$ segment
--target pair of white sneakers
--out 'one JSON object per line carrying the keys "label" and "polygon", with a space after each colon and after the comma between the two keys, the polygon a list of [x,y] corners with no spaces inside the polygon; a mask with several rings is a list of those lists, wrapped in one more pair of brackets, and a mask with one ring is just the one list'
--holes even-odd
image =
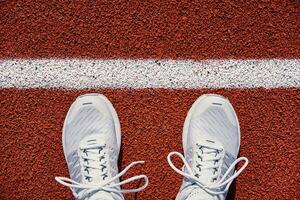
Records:
{"label": "pair of white sneakers", "polygon": [[[120,182],[119,178],[135,165],[144,162],[140,161],[132,163],[119,173],[117,164],[121,143],[121,133],[119,120],[116,112],[112,104],[105,96],[98,94],[87,94],[78,97],[69,110],[64,123],[62,138],[64,153],[68,166],[70,178],[60,177],[54,178],[60,183],[71,188],[74,196],[77,200],[124,200],[123,193],[138,192],[145,189],[148,184],[148,179],[146,175],[140,175],[129,178]],[[171,152],[167,157],[169,165],[178,173],[184,176],[183,183],[175,200],[224,200],[230,185],[235,178],[244,170],[248,163],[248,159],[244,157],[237,158],[240,144],[240,129],[238,119],[234,110],[228,99],[218,95],[208,94],[198,98],[189,111],[184,124],[183,133],[183,141],[184,157],[181,153],[175,152]],[[144,178],[144,183],[140,188],[125,190],[121,190],[121,185],[134,181]],[[177,168],[172,162],[171,156],[179,156],[182,160],[184,164],[182,170]],[[245,161],[242,167],[237,171],[234,170],[237,163],[243,160]]]}

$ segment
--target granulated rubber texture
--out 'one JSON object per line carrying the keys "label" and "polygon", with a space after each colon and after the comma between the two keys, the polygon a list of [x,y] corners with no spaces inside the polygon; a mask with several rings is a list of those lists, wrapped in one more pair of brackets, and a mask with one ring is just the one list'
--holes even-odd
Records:
{"label": "granulated rubber texture", "polygon": [[[118,89],[78,90],[14,89],[0,89],[0,200],[48,200],[73,199],[71,191],[55,182],[54,176],[68,176],[67,168],[62,151],[61,132],[63,121],[69,107],[78,95],[90,92],[104,93],[113,103],[119,115],[122,129],[122,149],[120,159],[120,169],[137,160],[145,160],[146,164],[128,172],[124,178],[143,173],[149,176],[150,184],[146,190],[137,194],[126,194],[126,200],[169,200],[174,199],[182,180],[167,164],[166,157],[170,151],[182,151],[181,133],[185,117],[189,108],[199,95],[206,93],[217,93],[227,96],[233,104],[240,119],[242,135],[240,155],[248,157],[251,163],[237,180],[231,189],[228,199],[243,200],[300,200],[299,190],[300,170],[300,126],[300,89],[260,89],[210,90],[205,89],[185,90],[144,89],[140,90]],[[163,1],[87,1],[83,0],[67,1],[18,1],[0,0],[0,59],[17,58],[130,58],[180,59],[275,58],[300,58],[299,17],[300,2],[296,0],[246,1],[221,0],[211,1],[177,1],[173,0]],[[138,186],[141,182],[128,185],[129,189]],[[175,163],[180,166],[180,162]]]}
{"label": "granulated rubber texture", "polygon": [[[208,90],[176,90],[154,89],[130,90],[120,89],[78,90],[57,90],[35,89],[24,90],[10,89],[1,89],[0,94],[0,139],[1,143],[0,166],[0,200],[40,200],[73,199],[69,188],[61,186],[54,180],[54,176],[68,176],[67,168],[64,158],[61,140],[61,131],[64,119],[69,107],[78,95],[90,92],[96,92],[104,94],[111,100],[119,115],[122,131],[122,147],[120,161],[120,168],[123,168],[135,160],[145,160],[146,164],[131,170],[125,177],[144,173],[149,176],[150,184],[146,190],[137,194],[126,194],[126,200],[169,200],[174,199],[182,180],[167,164],[166,157],[170,151],[182,151],[181,133],[184,120],[188,110],[197,97],[205,93],[216,93],[221,94],[229,98],[237,112],[241,126],[241,148],[240,155],[248,157],[251,162],[244,172],[240,175],[231,191],[228,199],[243,200],[296,200],[300,199],[299,190],[300,170],[299,166],[300,122],[300,89],[278,89],[266,90],[262,89]],[[136,187],[139,183],[128,185],[129,188]],[[177,167],[182,164],[176,161]]]}
{"label": "granulated rubber texture", "polygon": [[44,58],[48,57],[97,58],[187,58],[191,59],[228,58],[296,58],[300,56],[299,19],[300,4],[298,0],[268,0],[264,1],[252,0],[244,1],[224,0],[217,0],[179,1],[175,0],[129,1],[120,0],[90,1],[83,0],[67,1],[26,1],[0,0],[0,58]]}

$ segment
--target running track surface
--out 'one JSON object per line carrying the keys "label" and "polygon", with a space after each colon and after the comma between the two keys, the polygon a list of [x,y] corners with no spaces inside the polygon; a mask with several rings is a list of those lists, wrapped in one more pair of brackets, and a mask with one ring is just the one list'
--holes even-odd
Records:
{"label": "running track surface", "polygon": [[[106,95],[113,103],[120,117],[122,132],[122,150],[119,167],[123,168],[135,160],[145,160],[146,164],[130,171],[124,178],[140,173],[149,175],[150,185],[146,190],[136,195],[127,194],[125,199],[158,200],[174,199],[182,180],[167,164],[166,157],[169,152],[175,150],[182,151],[181,134],[184,119],[189,108],[199,95],[206,93],[216,93],[224,95],[229,98],[236,110],[240,120],[242,136],[240,155],[248,157],[250,161],[249,167],[241,174],[232,188],[228,199],[244,200],[259,199],[266,200],[273,199],[288,200],[299,199],[300,161],[299,151],[300,137],[300,91],[296,84],[295,87],[266,89],[262,88],[210,89],[199,88],[195,89],[134,89],[122,88],[106,89],[100,88],[76,90],[72,89],[20,88],[12,87],[0,89],[0,161],[0,200],[15,199],[72,199],[71,191],[55,182],[54,176],[68,176],[61,145],[61,130],[64,118],[70,105],[78,95],[90,92],[97,92]],[[18,58],[23,59],[49,58],[122,59],[192,59],[196,60],[211,59],[294,59],[300,58],[299,37],[299,11],[300,5],[298,1],[250,1],[243,3],[232,1],[201,1],[197,2],[183,1],[165,1],[129,2],[114,1],[100,2],[78,1],[64,2],[39,1],[41,3],[10,1],[0,1],[0,56],[2,60]],[[135,187],[140,183],[135,183],[127,187]]]}

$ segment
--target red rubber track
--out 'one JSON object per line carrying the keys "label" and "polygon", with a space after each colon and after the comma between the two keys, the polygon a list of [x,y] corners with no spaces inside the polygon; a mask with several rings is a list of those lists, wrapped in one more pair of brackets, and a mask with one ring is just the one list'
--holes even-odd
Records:
{"label": "red rubber track", "polygon": [[[10,89],[0,89],[0,200],[41,200],[72,199],[71,191],[55,182],[54,177],[60,175],[68,176],[61,145],[61,130],[64,118],[70,105],[78,95],[88,92],[98,92],[107,95],[117,109],[121,122],[123,137],[120,165],[123,168],[134,160],[146,160],[146,166],[130,171],[127,177],[142,172],[150,177],[150,186],[138,195],[126,195],[126,200],[163,200],[174,199],[180,185],[182,177],[173,172],[167,164],[166,157],[169,151],[181,150],[181,132],[185,116],[193,101],[201,94],[211,92],[222,94],[229,97],[237,111],[241,124],[242,133],[241,156],[247,156],[250,160],[250,165],[236,181],[236,185],[232,188],[228,199],[243,200],[296,200],[300,199],[299,191],[300,169],[300,136],[300,89],[280,89],[192,90],[172,90],[156,89],[134,90],[110,89],[89,91],[85,90],[64,90],[28,89],[24,90]],[[296,0],[236,1],[232,0],[166,1],[87,1],[83,0],[67,1],[32,1],[0,0],[0,59],[17,58],[130,58],[210,59],[245,58],[300,58],[299,18],[300,3]]]}
{"label": "red rubber track", "polygon": [[[132,176],[142,172],[149,176],[150,184],[146,190],[136,195],[138,200],[169,200],[174,199],[181,183],[182,177],[176,174],[167,164],[166,157],[170,151],[182,151],[181,134],[184,120],[188,110],[199,95],[206,93],[217,93],[227,96],[235,108],[240,119],[242,136],[240,156],[248,156],[250,162],[249,167],[240,175],[231,191],[229,199],[233,199],[235,194],[236,200],[269,200],[273,199],[288,200],[299,200],[300,160],[300,136],[300,89],[294,89],[216,90],[179,90],[149,89],[141,90],[103,89],[90,91],[84,90],[71,91],[63,90],[30,89],[26,90],[4,89],[0,91],[0,139],[1,143],[0,166],[0,200],[16,199],[21,200],[35,200],[73,199],[69,189],[60,185],[54,180],[54,176],[68,176],[67,168],[63,154],[61,140],[61,132],[63,121],[69,107],[78,95],[90,92],[97,92],[106,95],[113,103],[119,115],[122,131],[122,155],[120,161],[122,169],[134,160],[145,160],[146,164],[129,172],[126,177]],[[132,200],[136,198],[133,194],[126,195],[126,200]],[[139,184],[135,184],[127,187],[133,187]]]}
{"label": "red rubber track", "polygon": [[300,39],[299,34],[300,4],[298,0],[268,0],[264,1],[254,0],[243,1],[231,0],[201,0],[193,1],[185,0],[181,1],[175,0],[155,0],[139,1],[115,0],[95,1],[81,0],[67,1],[63,0],[51,1],[42,0],[34,1],[0,0],[0,58],[32,58],[60,57],[114,58],[187,58],[191,59],[230,58],[296,58],[300,56]]}

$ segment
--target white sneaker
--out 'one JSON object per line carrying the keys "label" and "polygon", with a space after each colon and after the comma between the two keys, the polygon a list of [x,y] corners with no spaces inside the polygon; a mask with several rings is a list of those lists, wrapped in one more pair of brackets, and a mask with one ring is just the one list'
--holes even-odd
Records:
{"label": "white sneaker", "polygon": [[[183,133],[183,146],[185,158],[182,154],[176,152],[171,152],[167,158],[170,166],[178,173],[184,176],[183,183],[175,200],[224,200],[230,185],[235,178],[244,170],[248,163],[248,159],[244,157],[237,159],[240,145],[240,129],[238,119],[234,110],[228,99],[218,95],[208,94],[198,98],[189,111],[184,124]],[[183,171],[174,166],[171,160],[172,155],[178,155],[182,160],[184,164]],[[235,166],[242,160],[246,162],[238,171],[234,171]]]}
{"label": "white sneaker", "polygon": [[[134,192],[138,192],[146,188],[148,184],[148,178],[144,175],[135,176],[121,182],[118,179],[133,166],[144,161],[133,162],[122,171],[119,174],[117,165],[121,142],[121,135],[119,119],[115,110],[110,102],[105,96],[97,94],[87,94],[77,98],[75,102],[71,106],[64,122],[62,138],[64,153],[68,166],[70,178],[60,177],[55,177],[56,181],[71,188],[74,196],[77,200],[124,200],[122,193]],[[120,185],[143,178],[145,182],[140,188],[128,190],[121,190]]]}

